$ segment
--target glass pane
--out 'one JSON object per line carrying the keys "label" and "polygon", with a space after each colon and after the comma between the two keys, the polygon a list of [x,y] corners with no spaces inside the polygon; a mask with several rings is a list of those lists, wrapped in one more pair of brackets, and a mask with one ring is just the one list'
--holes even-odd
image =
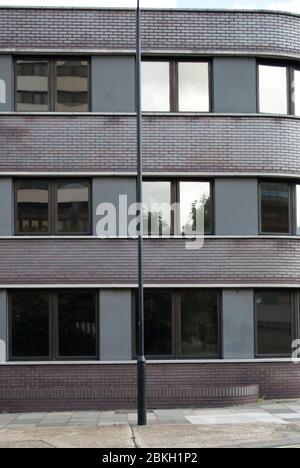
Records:
{"label": "glass pane", "polygon": [[47,293],[29,291],[23,292],[19,291],[11,294],[11,340],[12,358],[45,358],[49,357],[49,298]]}
{"label": "glass pane", "polygon": [[88,101],[88,61],[69,60],[64,61],[58,61],[56,64],[57,69],[56,86],[56,95],[55,110],[59,112],[86,112],[89,110]]}
{"label": "glass pane", "polygon": [[65,293],[59,294],[58,299],[59,355],[65,357],[96,357],[96,295],[93,293],[82,293]]}
{"label": "glass pane", "polygon": [[288,234],[290,229],[289,214],[290,188],[288,184],[274,183],[263,183],[261,186],[261,211],[262,233],[277,233]]}
{"label": "glass pane", "polygon": [[180,182],[180,228],[182,233],[187,235],[192,234],[208,234],[212,233],[212,211],[211,190],[211,186],[209,182]]}
{"label": "glass pane", "polygon": [[48,185],[48,180],[29,179],[27,180],[22,180],[16,181],[17,223],[17,229],[18,233],[29,234],[41,234],[48,233],[49,229],[49,225],[48,204],[49,200]]}
{"label": "glass pane", "polygon": [[219,353],[218,344],[218,292],[214,291],[187,291],[181,293],[181,353],[185,356],[201,357],[206,358],[218,357]]}
{"label": "glass pane", "polygon": [[18,60],[16,68],[17,75],[16,82],[17,90],[16,107],[17,111],[32,112],[41,112],[48,111],[48,62],[39,60]]}
{"label": "glass pane", "polygon": [[146,206],[148,211],[144,217],[144,233],[150,235],[169,235],[171,230],[171,214],[170,210],[171,202],[171,186],[170,182],[154,182],[151,181],[143,183],[144,199],[144,203]]}
{"label": "glass pane", "polygon": [[297,185],[296,188],[296,206],[297,212],[296,216],[297,230],[297,235],[300,235],[300,185]]}
{"label": "glass pane", "polygon": [[260,108],[260,112],[264,113],[287,114],[288,112],[287,87],[287,67],[265,66],[259,66],[259,88]]}
{"label": "glass pane", "polygon": [[209,112],[209,67],[208,63],[193,63],[183,62],[178,64],[179,95],[179,110],[187,112]]}
{"label": "glass pane", "polygon": [[170,111],[170,91],[169,62],[151,62],[142,62],[142,107],[143,111],[164,112]]}
{"label": "glass pane", "polygon": [[294,75],[294,83],[293,96],[295,107],[295,115],[300,116],[300,72],[299,70],[295,70]]}
{"label": "glass pane", "polygon": [[[145,297],[144,301],[145,305],[145,351],[147,356],[172,356],[172,295],[171,291],[149,291],[145,291]],[[138,333],[137,335],[137,343],[138,341]]]}
{"label": "glass pane", "polygon": [[79,181],[73,180],[75,181],[62,181],[58,182],[57,196],[58,204],[58,232],[63,233],[84,234],[89,232],[89,186],[88,182]]}
{"label": "glass pane", "polygon": [[270,292],[261,292],[256,295],[257,313],[257,337],[258,355],[290,355],[292,351],[292,327],[291,296],[289,292],[268,291]]}

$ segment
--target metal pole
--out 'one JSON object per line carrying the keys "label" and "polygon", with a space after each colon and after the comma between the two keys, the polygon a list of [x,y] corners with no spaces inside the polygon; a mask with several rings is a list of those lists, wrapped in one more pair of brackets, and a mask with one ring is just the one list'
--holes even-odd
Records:
{"label": "metal pole", "polygon": [[[147,425],[147,407],[146,384],[146,364],[144,338],[144,283],[143,260],[143,230],[142,213],[140,209],[140,228],[138,235],[138,284],[139,288],[138,295],[138,342],[137,381],[138,409],[138,425],[143,426]],[[141,53],[140,16],[140,0],[137,0],[136,19],[136,77],[135,81],[136,99],[137,129],[137,201],[139,208],[141,208],[143,201],[143,189],[142,185],[143,181],[142,139],[142,120],[141,97]]]}

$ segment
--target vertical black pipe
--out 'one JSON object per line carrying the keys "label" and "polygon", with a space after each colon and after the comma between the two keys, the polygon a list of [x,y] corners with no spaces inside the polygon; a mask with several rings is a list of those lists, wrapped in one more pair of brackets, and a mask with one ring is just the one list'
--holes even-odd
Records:
{"label": "vertical black pipe", "polygon": [[141,47],[140,4],[140,0],[137,0],[136,19],[136,75],[135,83],[137,126],[137,201],[139,208],[139,213],[141,217],[140,227],[138,235],[138,339],[137,385],[138,405],[138,425],[143,426],[147,425],[147,407],[146,384],[146,364],[144,338],[144,284],[143,251],[143,227],[141,207],[143,202],[143,170],[142,147],[142,120],[141,97]]}

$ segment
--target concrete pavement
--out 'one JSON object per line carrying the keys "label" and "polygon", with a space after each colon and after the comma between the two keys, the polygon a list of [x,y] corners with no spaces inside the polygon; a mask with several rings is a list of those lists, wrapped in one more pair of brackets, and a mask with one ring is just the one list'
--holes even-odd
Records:
{"label": "concrete pavement", "polygon": [[245,447],[300,446],[300,400],[290,401],[266,402],[243,407],[216,409],[156,410],[149,413],[148,419],[149,423],[148,427],[140,428],[136,426],[136,414],[132,412],[74,412],[52,413],[0,414],[0,448],[11,447],[61,448],[65,447],[126,448],[191,448],[214,447]]}

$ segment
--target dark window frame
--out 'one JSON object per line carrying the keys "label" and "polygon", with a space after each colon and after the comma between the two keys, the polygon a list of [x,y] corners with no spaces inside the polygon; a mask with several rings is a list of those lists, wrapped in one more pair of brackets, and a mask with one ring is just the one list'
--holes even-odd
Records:
{"label": "dark window frame", "polygon": [[[24,112],[35,113],[57,113],[61,114],[66,113],[77,113],[81,114],[87,112],[91,112],[92,107],[91,76],[91,58],[88,56],[46,56],[23,56],[14,56],[14,111],[20,113]],[[18,76],[17,71],[18,60],[48,61],[48,111],[23,111],[17,110],[17,80]],[[87,109],[86,111],[74,111],[70,110],[59,111],[55,109],[56,101],[57,80],[56,67],[56,61],[76,60],[81,61],[87,61],[87,83],[88,87],[87,92],[88,92]]]}
{"label": "dark window frame", "polygon": [[[177,202],[180,203],[180,182],[188,182],[195,183],[195,182],[208,183],[210,186],[211,210],[211,227],[210,232],[205,233],[206,236],[211,236],[215,234],[215,185],[213,179],[201,178],[172,178],[162,177],[164,178],[147,177],[143,178],[143,182],[169,182],[170,184],[171,205]],[[171,223],[170,236],[181,236],[182,232],[180,226],[180,213],[174,213],[172,210],[171,215]],[[163,238],[163,235],[159,236]]]}
{"label": "dark window frame", "polygon": [[289,289],[285,290],[280,288],[279,289],[273,288],[269,288],[265,289],[254,289],[254,333],[255,355],[255,359],[280,358],[291,358],[291,353],[289,354],[277,355],[279,354],[265,354],[259,353],[258,346],[258,319],[257,294],[264,292],[278,292],[276,293],[285,292],[289,292],[291,299],[291,334],[292,340],[299,339],[300,335],[300,314],[299,303],[300,295],[299,291]]}
{"label": "dark window frame", "polygon": [[[100,312],[99,295],[97,290],[93,289],[89,290],[83,289],[69,289],[53,290],[55,291],[44,289],[39,290],[33,289],[28,289],[24,290],[21,289],[17,290],[11,290],[8,294],[8,335],[9,339],[8,348],[8,358],[9,362],[32,362],[71,361],[96,361],[100,360]],[[42,294],[47,294],[49,299],[49,357],[14,357],[12,350],[12,295],[16,293],[21,293],[25,291],[38,292]],[[95,303],[96,343],[95,344],[96,352],[95,356],[83,356],[77,357],[59,356],[59,340],[58,317],[58,298],[59,294],[66,294],[89,293],[94,295]]]}
{"label": "dark window frame", "polygon": [[[219,360],[223,359],[222,350],[222,291],[218,288],[202,288],[197,289],[189,288],[183,289],[161,288],[148,288],[147,292],[155,291],[167,292],[165,291],[171,292],[172,298],[172,355],[163,355],[147,356],[147,359],[152,360],[183,360],[181,361],[188,360]],[[217,342],[218,352],[215,357],[209,357],[193,355],[185,355],[181,353],[181,292],[189,292],[202,291],[214,291],[217,295],[217,305],[218,309],[217,314],[217,332],[218,344]],[[137,359],[137,335],[136,324],[137,316],[136,303],[137,291],[133,289],[132,294],[132,355]]]}
{"label": "dark window frame", "polygon": [[[169,103],[169,111],[142,111],[146,114],[153,113],[160,113],[197,114],[205,114],[213,112],[213,87],[212,80],[213,76],[212,69],[212,62],[211,58],[201,57],[176,57],[176,58],[168,56],[163,57],[161,56],[142,56],[142,62],[169,62],[169,86],[170,90]],[[209,109],[206,111],[179,111],[179,81],[178,64],[183,62],[190,63],[208,63],[208,91]]]}
{"label": "dark window frame", "polygon": [[269,115],[278,115],[276,114],[268,113],[266,114],[260,111],[260,78],[259,67],[262,66],[281,67],[287,69],[287,114],[278,114],[283,116],[286,115],[291,115],[296,116],[295,109],[295,104],[293,100],[293,89],[294,75],[295,71],[300,71],[300,63],[296,61],[288,61],[272,59],[267,59],[263,60],[257,60],[256,72],[257,92],[257,112],[262,114]]}
{"label": "dark window frame", "polygon": [[[290,180],[274,179],[272,178],[268,180],[266,179],[260,179],[258,183],[258,201],[259,205],[258,209],[259,221],[259,234],[263,236],[297,236],[297,207],[296,190],[296,186],[299,185],[299,182],[291,182]],[[284,184],[289,186],[289,232],[285,233],[263,232],[262,229],[262,186],[264,183],[279,184]]]}
{"label": "dark window frame", "polygon": [[[92,234],[92,183],[91,179],[78,177],[70,177],[72,178],[64,177],[58,178],[36,177],[20,177],[14,179],[13,189],[14,193],[14,232],[17,237],[52,236],[60,236],[64,237],[69,236],[87,236]],[[18,227],[18,213],[17,190],[17,186],[16,181],[24,181],[27,180],[42,180],[48,182],[48,232],[34,233],[30,233],[19,232]],[[88,202],[89,206],[88,211],[88,222],[89,228],[87,232],[76,233],[70,232],[65,233],[58,231],[58,204],[57,197],[58,183],[63,181],[74,181],[86,183],[88,187]]]}

